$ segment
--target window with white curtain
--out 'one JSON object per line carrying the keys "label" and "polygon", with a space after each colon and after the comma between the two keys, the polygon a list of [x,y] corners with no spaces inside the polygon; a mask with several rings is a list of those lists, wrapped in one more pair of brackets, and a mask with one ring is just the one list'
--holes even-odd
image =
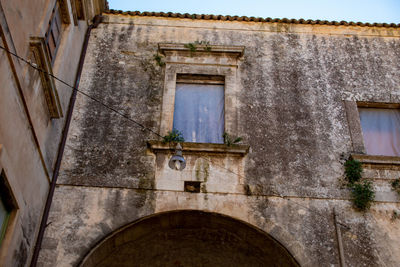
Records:
{"label": "window with white curtain", "polygon": [[364,141],[364,143],[367,154],[374,155],[396,156],[400,156],[400,110],[392,108],[363,108],[359,107],[359,112],[361,125]]}
{"label": "window with white curtain", "polygon": [[185,79],[178,76],[175,94],[175,101],[173,123],[173,128],[182,132],[184,138],[186,142],[210,143],[223,143],[224,123],[224,87],[222,78],[212,79],[212,77],[191,75],[189,79]]}

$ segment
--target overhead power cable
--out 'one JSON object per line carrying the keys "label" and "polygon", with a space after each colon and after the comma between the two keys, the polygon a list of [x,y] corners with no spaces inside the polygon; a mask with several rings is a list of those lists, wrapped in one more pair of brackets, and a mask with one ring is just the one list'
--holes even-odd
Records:
{"label": "overhead power cable", "polygon": [[127,115],[104,103],[102,101],[71,85],[54,75],[40,68],[34,63],[21,57],[18,55],[10,51],[4,47],[0,45],[0,48],[12,55],[18,59],[26,63],[32,67],[33,68],[41,72],[42,72],[74,90],[99,104],[108,109],[128,120],[140,127],[144,130],[146,130],[159,137],[164,138],[160,134],[149,128],[145,126],[139,122],[133,119]]}
{"label": "overhead power cable", "polygon": [[[151,129],[145,126],[141,123],[133,119],[127,115],[104,103],[100,100],[73,86],[52,74],[40,68],[35,64],[29,61],[10,51],[4,47],[0,45],[0,48],[9,53],[18,59],[24,62],[33,68],[48,75],[52,77],[58,81],[85,96],[106,108],[111,111],[117,114],[130,121],[139,127],[150,132],[158,137],[163,138],[163,136]],[[317,214],[324,218],[326,217],[326,215],[312,210],[307,207],[296,202],[292,201],[294,203],[299,206]],[[223,166],[216,164],[216,166],[236,175],[241,178],[246,178],[241,175]],[[214,163],[210,159],[203,156],[199,156],[211,163]],[[286,196],[279,194],[280,197],[289,201],[290,199]],[[349,228],[343,224],[339,223],[345,227]]]}
{"label": "overhead power cable", "polygon": [[[70,88],[76,91],[82,95],[101,105],[107,109],[119,115],[124,118],[133,123],[144,130],[148,131],[153,134],[160,138],[163,138],[163,136],[151,129],[145,126],[141,123],[133,119],[129,116],[104,103],[100,100],[73,86],[52,74],[38,67],[36,64],[29,61],[10,51],[4,47],[0,45],[0,48],[6,52],[12,55],[18,59],[24,62],[33,68],[48,75],[58,81]],[[279,194],[281,198],[291,202],[296,205],[305,209],[312,213],[316,214],[322,218],[326,218],[326,213],[322,213],[311,209],[301,204],[296,202],[288,198],[291,196],[286,196]],[[233,174],[237,175],[238,177],[245,178],[245,177],[223,166],[214,163],[209,159],[203,156],[199,156],[202,158],[212,163],[218,167],[224,169]],[[344,224],[345,223],[338,222],[338,224],[345,228],[350,232],[352,232],[350,227]],[[361,245],[356,243],[352,243],[357,245],[361,247]],[[308,198],[307,196],[303,198]]]}

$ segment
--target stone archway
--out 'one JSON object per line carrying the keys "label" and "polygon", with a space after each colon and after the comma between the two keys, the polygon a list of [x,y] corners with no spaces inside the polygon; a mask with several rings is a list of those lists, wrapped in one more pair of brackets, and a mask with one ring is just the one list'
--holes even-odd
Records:
{"label": "stone archway", "polygon": [[104,266],[200,266],[300,266],[285,247],[268,234],[242,221],[237,220],[230,217],[214,213],[191,210],[182,210],[157,214],[138,220],[118,230],[106,238],[90,251],[80,264],[81,267]]}

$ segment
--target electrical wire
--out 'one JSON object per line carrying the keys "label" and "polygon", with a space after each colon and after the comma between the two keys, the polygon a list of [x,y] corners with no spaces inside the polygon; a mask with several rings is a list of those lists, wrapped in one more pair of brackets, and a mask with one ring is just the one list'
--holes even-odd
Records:
{"label": "electrical wire", "polygon": [[26,63],[33,68],[41,72],[42,72],[60,82],[68,87],[69,87],[99,104],[126,119],[132,122],[143,129],[148,131],[157,136],[163,138],[160,134],[149,128],[140,123],[141,122],[136,121],[127,115],[104,103],[102,101],[71,85],[59,78],[43,69],[39,68],[36,64],[29,61],[10,51],[4,47],[0,45],[0,48],[12,55],[18,59]]}
{"label": "electrical wire", "polygon": [[[35,64],[29,61],[10,51],[4,47],[0,45],[0,48],[9,53],[18,59],[26,63],[33,68],[46,74],[52,77],[58,81],[76,91],[86,97],[92,100],[106,108],[128,120],[132,122],[143,129],[150,132],[158,137],[163,138],[163,136],[151,129],[138,122],[127,115],[104,103],[100,100],[73,86],[52,74],[40,68]],[[223,166],[216,164],[209,159],[203,156],[199,157],[231,173],[236,175],[241,178],[245,178],[245,177]],[[310,210],[309,208],[296,202],[292,202],[306,209],[311,212],[316,213],[325,219],[326,214],[321,214],[318,212]],[[292,200],[279,193],[279,197],[286,200],[291,201]],[[348,226],[344,225],[344,227],[349,228]],[[341,223],[338,224],[342,225]]]}
{"label": "electrical wire", "polygon": [[[117,114],[133,123],[139,127],[155,135],[160,138],[163,138],[163,136],[151,129],[145,126],[141,123],[133,119],[129,116],[104,103],[100,100],[73,86],[52,74],[38,67],[36,64],[29,61],[10,51],[4,47],[0,45],[0,48],[6,52],[12,55],[18,59],[24,62],[33,68],[48,75],[58,81],[76,91],[82,95],[101,105],[111,111]],[[322,218],[326,218],[326,213],[323,214],[317,211],[312,210],[305,206],[293,201],[286,196],[279,194],[281,198],[291,202],[298,206],[303,208],[314,214],[318,215]],[[224,169],[231,173],[236,175],[241,178],[245,178],[245,177],[223,166],[216,164],[209,159],[203,156],[199,156],[202,158],[212,163],[220,168]],[[340,222],[337,222],[338,224],[347,229],[347,231],[352,232],[350,227]],[[362,248],[364,248],[359,244],[352,242],[355,244]]]}

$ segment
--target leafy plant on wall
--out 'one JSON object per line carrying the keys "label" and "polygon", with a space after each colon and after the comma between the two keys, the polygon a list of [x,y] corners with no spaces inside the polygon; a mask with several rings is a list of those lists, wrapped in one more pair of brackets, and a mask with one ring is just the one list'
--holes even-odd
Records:
{"label": "leafy plant on wall", "polygon": [[177,129],[173,129],[173,130],[168,132],[168,134],[163,137],[163,142],[166,143],[175,143],[184,142],[183,134],[178,130]]}
{"label": "leafy plant on wall", "polygon": [[348,183],[346,184],[351,191],[352,200],[353,204],[356,209],[361,211],[365,211],[369,209],[373,200],[374,200],[375,194],[371,181],[361,181],[362,175],[361,176],[362,170],[362,163],[350,157],[344,164],[345,168],[345,176]]}
{"label": "leafy plant on wall", "polygon": [[165,65],[165,62],[163,60],[163,56],[157,53],[158,54],[154,54],[153,57],[157,64],[157,65],[161,67]]}
{"label": "leafy plant on wall", "polygon": [[184,44],[184,47],[188,49],[189,49],[191,54],[197,51],[198,46],[202,46],[203,47],[205,51],[210,52],[212,48],[211,47],[208,41],[195,41],[194,43],[190,43]]}
{"label": "leafy plant on wall", "polygon": [[395,179],[391,184],[394,191],[395,190],[400,196],[400,178]]}
{"label": "leafy plant on wall", "polygon": [[222,136],[224,140],[224,144],[226,144],[228,146],[233,146],[231,145],[236,144],[242,141],[242,137],[234,137],[229,134],[225,132],[224,133]]}

